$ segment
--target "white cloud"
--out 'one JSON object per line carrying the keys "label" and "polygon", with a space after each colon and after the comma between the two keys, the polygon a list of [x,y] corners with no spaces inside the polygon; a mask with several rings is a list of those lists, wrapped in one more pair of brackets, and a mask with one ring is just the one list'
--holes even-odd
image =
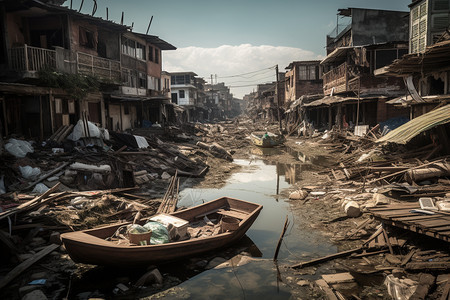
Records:
{"label": "white cloud", "polygon": [[[257,84],[275,81],[275,72],[273,68],[268,69],[278,64],[280,72],[286,71],[283,69],[293,61],[310,60],[319,60],[324,58],[323,56],[298,48],[266,45],[256,46],[249,44],[244,44],[237,46],[223,45],[216,48],[207,48],[193,47],[179,48],[174,51],[164,51],[163,70],[170,72],[189,71],[194,72],[209,82],[211,74],[217,74],[217,82],[225,82],[230,88],[235,97],[241,98],[255,89]],[[245,74],[246,73],[260,71],[255,73],[229,78],[223,78],[228,76]]]}

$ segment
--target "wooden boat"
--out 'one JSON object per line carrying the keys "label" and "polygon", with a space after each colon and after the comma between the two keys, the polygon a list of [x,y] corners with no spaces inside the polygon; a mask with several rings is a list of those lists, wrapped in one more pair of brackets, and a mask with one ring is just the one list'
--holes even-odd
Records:
{"label": "wooden boat", "polygon": [[264,148],[268,148],[276,146],[284,143],[285,139],[283,135],[278,135],[270,132],[260,131],[256,131],[258,132],[253,132],[251,135],[251,139],[254,145]]}
{"label": "wooden boat", "polygon": [[120,227],[130,223],[120,223],[87,230],[65,233],[60,236],[72,260],[76,262],[98,265],[123,266],[145,266],[151,264],[156,264],[179,259],[227,246],[241,239],[256,219],[262,209],[262,205],[227,197],[223,197],[200,205],[170,214],[172,216],[188,221],[188,229],[203,220],[205,216],[210,220],[216,220],[215,227],[220,226],[222,220],[225,216],[237,219],[235,230],[222,232],[222,230],[209,236],[192,237],[188,239],[164,244],[139,246],[127,243],[123,244],[108,240]]}

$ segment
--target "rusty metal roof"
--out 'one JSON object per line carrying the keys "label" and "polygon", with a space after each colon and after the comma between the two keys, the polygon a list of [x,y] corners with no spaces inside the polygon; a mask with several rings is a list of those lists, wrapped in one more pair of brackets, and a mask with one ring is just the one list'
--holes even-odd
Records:
{"label": "rusty metal roof", "polygon": [[405,144],[413,138],[423,132],[431,129],[439,125],[445,124],[450,122],[450,103],[444,106],[422,115],[410,121],[391,131],[387,134],[376,141],[376,143],[388,142],[400,144]]}

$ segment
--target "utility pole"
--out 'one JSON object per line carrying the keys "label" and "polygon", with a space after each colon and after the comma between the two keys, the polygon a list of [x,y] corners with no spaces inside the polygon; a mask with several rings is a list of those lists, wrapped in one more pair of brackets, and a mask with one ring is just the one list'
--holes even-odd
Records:
{"label": "utility pole", "polygon": [[281,112],[280,109],[280,100],[278,92],[278,84],[279,86],[278,79],[278,63],[276,66],[276,81],[275,94],[277,102],[278,117],[279,123],[279,129],[281,133],[282,131]]}

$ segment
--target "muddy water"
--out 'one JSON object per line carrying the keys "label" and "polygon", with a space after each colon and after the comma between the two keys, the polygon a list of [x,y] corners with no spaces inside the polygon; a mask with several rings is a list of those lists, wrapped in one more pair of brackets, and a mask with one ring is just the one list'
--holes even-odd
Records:
{"label": "muddy water", "polygon": [[278,258],[278,265],[289,265],[304,260],[336,252],[336,248],[317,232],[313,232],[291,213],[289,201],[278,194],[283,190],[289,188],[299,177],[302,165],[285,165],[264,160],[260,156],[247,160],[234,160],[243,167],[241,172],[232,175],[227,184],[222,189],[186,189],[181,192],[179,206],[194,206],[224,196],[232,197],[262,204],[264,208],[256,221],[246,234],[259,252],[258,259],[240,267],[233,266],[222,269],[214,269],[203,272],[179,285],[170,296],[175,298],[204,299],[288,299],[293,296],[292,291],[293,287],[278,280],[276,265],[272,261],[280,234],[287,216],[290,222]]}
{"label": "muddy water", "polygon": [[[291,211],[289,201],[279,194],[301,179],[301,172],[305,167],[305,156],[295,152],[290,153],[299,157],[299,164],[286,165],[270,161],[270,156],[278,153],[279,149],[256,149],[261,151],[252,155],[249,160],[235,160],[235,163],[242,166],[242,170],[232,175],[223,188],[217,189],[209,189],[189,188],[181,189],[179,207],[191,207],[223,196],[227,196],[261,204],[263,208],[258,218],[241,241],[228,249],[183,261],[158,267],[165,281],[171,281],[168,285],[132,291],[120,296],[120,292],[115,294],[117,283],[122,282],[129,286],[145,273],[145,270],[113,270],[97,267],[86,272],[74,283],[70,298],[77,298],[80,293],[97,290],[99,295],[108,298],[142,298],[151,297],[171,299],[286,299],[299,297],[293,291],[299,287],[286,281],[286,267],[295,263],[315,258],[336,252],[336,247],[328,242],[328,238],[322,237],[319,231],[314,231],[300,218],[295,217]],[[243,252],[253,257],[249,263],[239,267],[232,265],[226,268],[205,270],[205,266],[213,259],[219,257],[228,259]],[[278,257],[279,271],[272,260],[286,217],[288,217],[290,224],[283,241]],[[158,290],[169,288],[175,287],[158,295],[152,295]],[[318,273],[301,278],[308,279],[317,279]]]}

